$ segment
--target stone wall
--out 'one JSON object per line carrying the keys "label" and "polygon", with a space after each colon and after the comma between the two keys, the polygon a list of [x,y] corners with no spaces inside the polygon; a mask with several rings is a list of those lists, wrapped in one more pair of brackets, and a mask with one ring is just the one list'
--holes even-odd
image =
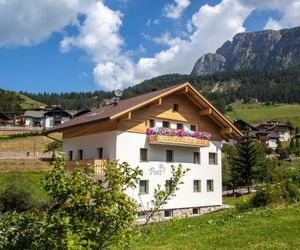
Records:
{"label": "stone wall", "polygon": [[0,152],[0,159],[32,159],[37,158],[35,159],[47,158],[51,158],[52,156],[52,152],[47,153],[37,152],[35,154],[32,152]]}

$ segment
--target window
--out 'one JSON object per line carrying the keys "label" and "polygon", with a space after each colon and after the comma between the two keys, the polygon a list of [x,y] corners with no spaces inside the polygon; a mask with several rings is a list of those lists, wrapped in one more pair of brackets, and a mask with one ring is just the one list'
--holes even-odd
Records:
{"label": "window", "polygon": [[78,151],[78,159],[81,160],[83,159],[83,150],[81,149],[79,150]]}
{"label": "window", "polygon": [[151,128],[155,127],[155,120],[151,119],[149,121],[149,127]]}
{"label": "window", "polygon": [[166,162],[173,162],[173,150],[166,150]]}
{"label": "window", "polygon": [[68,160],[73,160],[73,151],[69,151],[68,154]]}
{"label": "window", "polygon": [[193,191],[196,192],[201,192],[201,180],[194,180],[193,183]]}
{"label": "window", "polygon": [[200,164],[200,152],[194,152],[194,154],[193,159],[195,164]]}
{"label": "window", "polygon": [[144,148],[140,148],[140,161],[148,161],[148,149]]}
{"label": "window", "polygon": [[196,131],[196,125],[191,124],[190,127],[191,132],[192,131]]}
{"label": "window", "polygon": [[163,121],[163,127],[165,128],[169,128],[170,127],[170,123],[167,121]]}
{"label": "window", "polygon": [[103,159],[103,148],[97,148],[97,155],[98,159]]}
{"label": "window", "polygon": [[173,214],[172,210],[165,210],[164,212],[164,216],[165,218],[169,218],[173,216]]}
{"label": "window", "polygon": [[102,185],[103,184],[103,180],[99,179],[98,181],[97,179],[97,183],[98,185]]}
{"label": "window", "polygon": [[217,165],[218,164],[217,161],[217,153],[209,153],[209,164],[212,165]]}
{"label": "window", "polygon": [[179,110],[179,105],[178,104],[174,104],[173,107],[173,112],[178,112]]}
{"label": "window", "polygon": [[148,194],[149,190],[149,181],[147,180],[140,180],[139,185],[139,193],[142,194]]}
{"label": "window", "polygon": [[183,129],[183,125],[184,124],[180,123],[175,124],[177,125],[177,130],[182,129]]}
{"label": "window", "polygon": [[213,192],[214,190],[214,184],[213,180],[207,180],[207,192]]}
{"label": "window", "polygon": [[193,208],[192,213],[194,215],[198,215],[199,213],[199,208]]}
{"label": "window", "polygon": [[138,212],[137,219],[140,220],[146,220],[146,213],[144,212]]}
{"label": "window", "polygon": [[167,192],[170,192],[171,186],[171,181],[173,180],[166,180],[165,187]]}

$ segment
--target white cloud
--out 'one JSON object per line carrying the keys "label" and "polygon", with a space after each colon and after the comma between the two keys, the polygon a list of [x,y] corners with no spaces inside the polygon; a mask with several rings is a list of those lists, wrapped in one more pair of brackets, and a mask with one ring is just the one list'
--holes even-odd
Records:
{"label": "white cloud", "polygon": [[276,29],[276,30],[284,28],[288,28],[300,25],[300,1],[298,0],[263,0],[241,0],[242,3],[246,5],[254,7],[257,9],[264,10],[273,10],[278,11],[281,15],[281,17],[277,20],[271,17],[268,20],[264,28],[267,29]]}
{"label": "white cloud", "polygon": [[[24,45],[27,46],[36,44],[50,37],[53,32],[62,31],[65,26],[69,24],[76,24],[78,11],[82,6],[80,0],[33,0],[29,1],[11,0],[2,0],[0,3],[0,46]],[[85,3],[89,4],[90,0]]]}
{"label": "white cloud", "polygon": [[172,19],[176,19],[180,18],[183,12],[190,4],[190,0],[175,0],[175,2],[171,4],[167,4],[164,8],[163,11],[165,16]]}

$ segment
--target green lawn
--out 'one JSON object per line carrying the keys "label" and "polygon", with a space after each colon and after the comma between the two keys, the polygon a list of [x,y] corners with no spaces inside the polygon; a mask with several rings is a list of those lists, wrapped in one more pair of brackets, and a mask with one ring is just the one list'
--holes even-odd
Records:
{"label": "green lawn", "polygon": [[250,212],[239,213],[234,209],[214,213],[206,215],[177,220],[165,223],[161,228],[154,224],[152,230],[147,235],[142,237],[138,242],[129,247],[132,249],[162,249],[166,250],[171,249],[300,249],[300,204],[280,207],[257,209]]}
{"label": "green lawn", "polygon": [[48,200],[46,192],[42,189],[42,182],[43,178],[46,174],[46,172],[45,171],[37,172],[39,171],[36,171],[32,172],[0,172],[0,191],[6,183],[11,181],[15,181],[21,185],[25,182],[29,184],[32,189],[32,194],[36,202],[44,203]]}
{"label": "green lawn", "polygon": [[245,104],[239,102],[231,104],[233,111],[227,114],[228,118],[232,121],[236,119],[242,119],[250,123],[261,122],[269,120],[277,120],[282,122],[286,122],[290,121],[296,128],[296,126],[300,127],[300,104],[276,104],[267,106],[263,104]]}

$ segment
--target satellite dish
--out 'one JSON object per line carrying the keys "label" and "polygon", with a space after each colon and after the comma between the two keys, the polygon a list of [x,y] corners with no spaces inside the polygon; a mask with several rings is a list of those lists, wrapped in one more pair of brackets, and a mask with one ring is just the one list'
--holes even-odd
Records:
{"label": "satellite dish", "polygon": [[121,97],[123,93],[122,90],[118,89],[114,91],[115,96],[120,97]]}

